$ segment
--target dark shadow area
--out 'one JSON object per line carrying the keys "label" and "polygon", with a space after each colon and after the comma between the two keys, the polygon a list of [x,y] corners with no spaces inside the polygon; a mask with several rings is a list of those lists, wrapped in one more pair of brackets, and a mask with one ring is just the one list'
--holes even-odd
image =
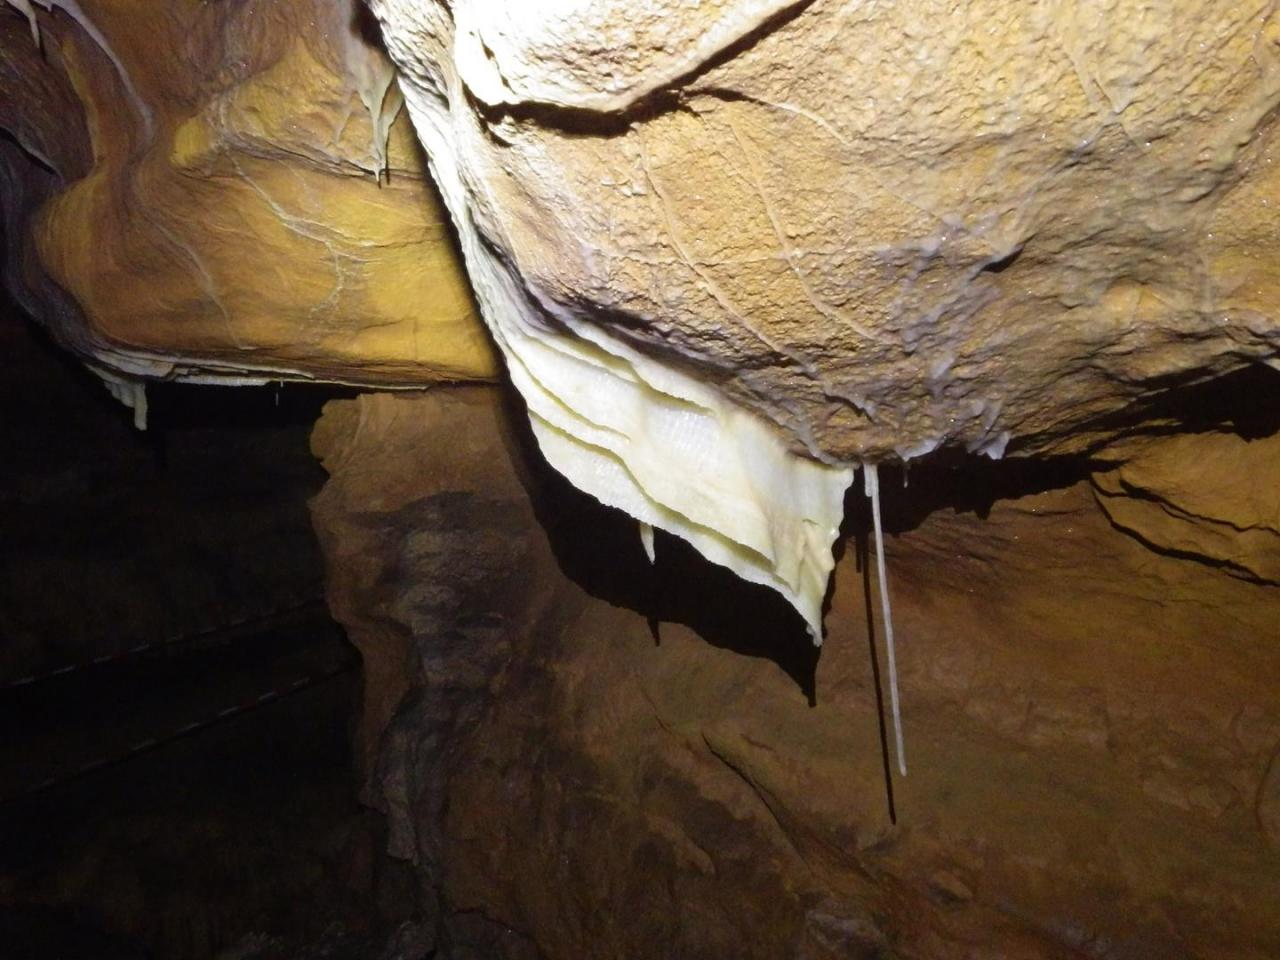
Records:
{"label": "dark shadow area", "polygon": [[1157,435],[1191,432],[1221,431],[1235,433],[1246,439],[1259,439],[1280,431],[1280,407],[1273,403],[1261,402],[1262,398],[1274,397],[1280,389],[1280,372],[1260,363],[1254,364],[1212,379],[1188,382],[1188,378],[1171,378],[1162,385],[1166,389],[1152,397],[1138,401],[1119,413],[1099,418],[1086,425],[1085,429],[1113,432],[1122,437],[1140,434]]}
{"label": "dark shadow area", "polygon": [[[24,798],[0,804],[0,874],[7,892],[0,899],[0,929],[8,955],[31,960],[102,956],[97,951],[74,952],[77,942],[113,945],[119,955],[162,959],[212,957],[254,933],[304,942],[319,937],[335,922],[352,931],[373,932],[396,901],[410,896],[408,868],[372,855],[383,842],[381,818],[359,806],[351,786],[348,720],[359,701],[359,673],[347,670],[257,710],[248,710],[137,755],[119,758]],[[116,693],[116,710],[134,710],[140,693],[147,710],[161,691],[134,681]],[[58,721],[66,725],[109,708],[97,696]],[[30,743],[49,745],[51,735],[41,716],[28,717],[20,736],[40,728]],[[170,699],[193,688],[194,677],[174,663]],[[45,694],[48,708],[65,701]]]}
{"label": "dark shadow area", "polygon": [[[14,149],[21,152],[24,157],[50,177],[58,178],[61,182],[61,176],[57,170],[50,165],[47,159],[32,151],[8,129],[0,128],[0,141]],[[4,263],[4,246],[0,243],[0,263]]]}
{"label": "dark shadow area", "polygon": [[[886,534],[895,535],[917,528],[929,516],[940,509],[986,517],[996,503],[1072,486],[1087,479],[1106,459],[1106,450],[1070,456],[1040,456],[1028,459],[1012,453],[1001,460],[946,450],[915,464],[884,464],[879,468],[883,522]],[[1235,433],[1246,439],[1266,438],[1280,430],[1280,407],[1258,402],[1259,397],[1273,396],[1280,387],[1280,373],[1259,364],[1208,381],[1172,388],[1117,415],[1093,422],[1085,430],[1105,431],[1117,437],[1162,436],[1178,433],[1217,431]],[[862,501],[861,493],[846,502],[846,516]]]}
{"label": "dark shadow area", "polygon": [[385,857],[384,820],[358,804],[350,731],[360,708],[359,659],[323,603],[323,564],[306,505],[326,476],[308,449],[310,430],[324,403],[354,390],[294,385],[247,388],[152,384],[148,431],[135,431],[131,415],[84,366],[57,348],[6,299],[0,299],[0,434],[7,456],[0,478],[0,836],[0,956],[27,960],[141,958],[152,960],[204,960],[248,943],[254,958],[302,956],[300,944],[327,943],[330,957],[379,957],[390,930],[413,915],[417,901],[410,867]]}
{"label": "dark shadow area", "polygon": [[[621,109],[609,110],[530,100],[492,105],[471,97],[471,108],[494,125],[506,117],[552,129],[567,137],[580,136],[600,137],[624,135],[635,124],[684,107],[683,89],[713,72],[719,67],[745,54],[767,37],[801,15],[813,0],[799,0],[768,16],[719,49],[700,59],[687,71]],[[698,87],[698,93],[737,99],[750,99],[738,93],[704,84]]]}
{"label": "dark shadow area", "polygon": [[[1030,459],[1010,458],[1000,461],[978,456],[944,457],[905,467],[901,464],[886,464],[879,467],[882,519],[886,535],[895,535],[917,528],[934,512],[944,510],[974,514],[984,519],[997,502],[1068,487],[1088,478],[1092,468],[1089,461],[1082,457],[1063,457]],[[863,500],[859,483],[850,489],[858,491],[857,501]],[[846,498],[846,512],[852,506]]]}
{"label": "dark shadow area", "polygon": [[[801,619],[773,589],[744,582],[725,569],[704,559],[680,539],[657,532],[658,563],[652,567],[643,553],[636,522],[573,487],[544,461],[527,426],[527,413],[510,390],[513,458],[527,465],[526,485],[564,573],[594,596],[644,614],[659,645],[663,621],[685,624],[714,646],[773,661],[794,681],[811,705],[816,702],[816,668],[820,651],[810,642]],[[949,510],[985,518],[996,503],[1069,487],[1088,479],[1100,462],[1089,455],[991,458],[944,451],[916,464],[885,464],[880,467],[881,506],[886,537],[916,529],[935,511]],[[1230,430],[1248,438],[1266,436],[1280,429],[1280,409],[1257,403],[1255,398],[1273,393],[1280,374],[1256,365],[1207,382],[1171,390],[1099,427],[1152,435],[1196,430]],[[846,523],[835,547],[837,559],[851,537],[864,575],[869,516],[858,480],[845,500]],[[875,633],[870,631],[874,663]],[[877,663],[877,696],[881,695]]]}
{"label": "dark shadow area", "polygon": [[352,30],[369,46],[385,50],[379,22],[370,9],[365,4],[354,4],[352,12]]}
{"label": "dark shadow area", "polygon": [[981,272],[992,274],[1001,274],[1015,264],[1021,255],[1023,248],[1019,246],[1009,253],[999,258],[985,263],[981,268]]}
{"label": "dark shadow area", "polygon": [[329,400],[354,398],[361,390],[339,385],[274,382],[258,387],[233,387],[162,382],[148,385],[149,411],[148,433],[164,434],[175,430],[291,428],[308,432]]}
{"label": "dark shadow area", "polygon": [[529,427],[527,414],[512,391],[507,391],[514,434],[511,439],[513,460],[528,467],[522,475],[537,517],[545,530],[562,571],[593,596],[640,613],[648,619],[656,643],[661,643],[661,623],[677,623],[687,626],[713,646],[772,661],[792,679],[811,706],[816,703],[816,671],[820,650],[810,639],[803,620],[781,596],[768,587],[744,582],[728,569],[706,560],[684,541],[656,530],[657,564],[651,565],[644,553],[636,521],[619,511],[608,507],[576,488],[544,461]]}

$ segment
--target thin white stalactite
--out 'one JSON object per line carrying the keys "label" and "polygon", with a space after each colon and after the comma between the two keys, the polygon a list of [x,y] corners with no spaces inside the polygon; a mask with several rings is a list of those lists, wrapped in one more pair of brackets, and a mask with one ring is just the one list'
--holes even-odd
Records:
{"label": "thin white stalactite", "polygon": [[894,635],[886,572],[877,467],[873,464],[864,464],[864,482],[865,494],[871,500],[876,547],[877,570],[881,600],[888,666],[892,718],[899,771],[904,777],[907,773],[900,706]]}
{"label": "thin white stalactite", "polygon": [[639,530],[641,542],[646,555],[651,565],[656,564],[656,557],[654,535],[654,529],[652,525],[639,520]]}

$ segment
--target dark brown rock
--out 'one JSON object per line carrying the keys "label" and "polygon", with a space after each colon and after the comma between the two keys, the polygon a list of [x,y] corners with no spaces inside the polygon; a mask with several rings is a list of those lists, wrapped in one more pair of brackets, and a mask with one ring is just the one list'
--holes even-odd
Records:
{"label": "dark brown rock", "polygon": [[864,507],[854,498],[819,659],[783,601],[704,563],[673,539],[659,537],[657,567],[646,562],[632,524],[542,472],[508,428],[496,393],[478,388],[366,398],[330,405],[314,441],[332,477],[313,508],[329,563],[331,602],[370,664],[364,742],[369,798],[390,814],[395,852],[411,859],[444,906],[444,943],[461,955],[580,957],[1264,958],[1280,951],[1280,854],[1275,845],[1279,667],[1274,651],[1280,596],[1274,588],[1151,549],[1112,526],[1083,474],[1026,465],[912,474],[910,488],[884,482],[910,773],[888,788],[875,678],[871,667]]}
{"label": "dark brown rock", "polygon": [[1149,444],[1117,469],[1093,478],[1100,502],[1114,524],[1155,548],[1220,566],[1240,577],[1280,584],[1280,489],[1275,482],[1280,470],[1280,434],[1248,440],[1231,432],[1186,433]]}

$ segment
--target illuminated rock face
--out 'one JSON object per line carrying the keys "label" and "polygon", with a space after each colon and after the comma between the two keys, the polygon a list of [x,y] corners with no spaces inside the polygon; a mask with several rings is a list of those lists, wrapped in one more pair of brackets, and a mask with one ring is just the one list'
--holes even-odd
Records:
{"label": "illuminated rock face", "polygon": [[495,355],[475,311],[385,55],[376,44],[376,26],[355,0],[292,0],[270,3],[89,3],[34,4],[39,49],[21,12],[0,5],[0,173],[6,197],[9,283],[28,310],[95,365],[135,374],[256,378],[299,377],[366,383],[416,384],[439,379],[485,379],[496,375]]}
{"label": "illuminated rock face", "polygon": [[1151,449],[1140,451],[1116,470],[1094,476],[1097,499],[1115,526],[1162,552],[1210,563],[1242,579],[1273,585],[1280,584],[1280,490],[1275,482],[1280,473],[1280,433],[1248,439],[1235,433],[1185,434],[1154,444]]}
{"label": "illuminated rock face", "polygon": [[698,5],[665,0],[523,2],[519,0],[374,0],[390,50],[405,70],[410,105],[444,181],[460,170],[461,193],[445,199],[548,323],[608,336],[670,368],[686,371],[781,428],[790,446],[818,459],[843,462],[915,456],[944,444],[987,452],[1079,448],[1102,435],[1091,421],[1171,384],[1275,357],[1280,337],[1274,306],[1280,293],[1274,204],[1280,200],[1272,111],[1280,102],[1280,29],[1267,4],[1190,0],[1154,5],[1131,0],[1095,6],[754,0]]}
{"label": "illuminated rock face", "polygon": [[[1280,33],[1266,4],[1183,0],[1158,6],[1122,0],[1104,9],[997,3],[608,0],[371,0],[490,327],[549,460],[582,488],[788,598],[817,634],[843,496],[856,466],[952,448],[990,454],[1082,451],[1108,439],[1136,405],[1173,385],[1277,359],[1275,236],[1270,206],[1280,184],[1272,162]],[[2,35],[6,92],[0,146],[23,297],[69,345],[119,374],[257,379],[292,376],[395,385],[492,376],[496,367],[421,170],[385,57],[369,40],[375,24],[354,0],[103,5],[65,0],[8,0]],[[118,393],[141,409],[143,396],[125,382]]]}
{"label": "illuminated rock face", "polygon": [[1105,12],[998,3],[729,2],[456,0],[372,0],[440,190],[458,226],[471,278],[549,462],[601,500],[692,541],[704,554],[787,595],[818,635],[819,610],[851,466],[959,447],[1000,458],[1011,443],[1025,452],[1080,450],[1107,437],[1094,423],[1176,383],[1275,358],[1280,344],[1270,196],[1280,196],[1280,177],[1271,166],[1272,110],[1280,101],[1280,31],[1262,3],[1112,4]]}

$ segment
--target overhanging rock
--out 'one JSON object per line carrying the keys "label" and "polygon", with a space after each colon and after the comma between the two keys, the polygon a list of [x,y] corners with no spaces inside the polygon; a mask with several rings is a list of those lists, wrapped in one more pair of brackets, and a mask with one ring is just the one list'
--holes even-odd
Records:
{"label": "overhanging rock", "polygon": [[1275,363],[1280,332],[1272,311],[1280,288],[1271,204],[1280,183],[1271,161],[1273,111],[1280,99],[1276,24],[1266,3],[1114,3],[1105,16],[1069,5],[733,2],[711,5],[648,1],[372,0],[417,128],[461,237],[469,272],[549,460],[583,489],[651,524],[679,532],[712,558],[785,593],[815,628],[844,490],[857,463],[912,458],[946,446],[991,454],[1078,450],[1107,437],[1099,421],[1177,383],[1207,378],[1252,362]]}

